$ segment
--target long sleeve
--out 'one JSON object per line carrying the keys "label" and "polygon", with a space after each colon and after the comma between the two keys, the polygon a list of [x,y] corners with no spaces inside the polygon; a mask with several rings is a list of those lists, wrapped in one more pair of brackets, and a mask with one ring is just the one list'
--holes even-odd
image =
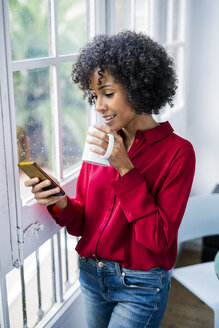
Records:
{"label": "long sleeve", "polygon": [[191,188],[195,169],[195,155],[192,147],[184,152],[179,152],[169,166],[166,178],[161,188],[157,194],[153,196],[148,192],[147,182],[137,169],[133,169],[117,181],[112,184],[115,192],[121,202],[121,206],[124,212],[126,218],[129,223],[134,225],[136,241],[148,249],[154,252],[159,253],[164,251],[171,246],[177,235],[178,229],[184,213]]}
{"label": "long sleeve", "polygon": [[50,214],[53,218],[61,227],[66,226],[68,232],[73,235],[77,236],[81,236],[83,232],[84,222],[84,212],[86,200],[87,187],[89,176],[89,167],[83,164],[79,175],[77,183],[76,194],[74,198],[68,198],[68,203],[66,208],[54,215],[53,209],[53,205],[47,207]]}

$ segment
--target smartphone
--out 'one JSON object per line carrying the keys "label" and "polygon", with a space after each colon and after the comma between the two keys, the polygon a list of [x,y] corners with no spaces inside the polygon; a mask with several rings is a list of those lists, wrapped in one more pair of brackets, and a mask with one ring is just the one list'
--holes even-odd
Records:
{"label": "smartphone", "polygon": [[45,180],[50,180],[51,182],[52,183],[48,186],[43,188],[44,191],[52,189],[58,187],[60,188],[60,192],[59,192],[54,195],[58,196],[62,196],[66,194],[65,193],[63,189],[44,171],[36,162],[20,162],[22,163],[18,163],[19,168],[29,177],[31,178],[35,178],[35,177],[39,178],[40,182],[44,181]]}

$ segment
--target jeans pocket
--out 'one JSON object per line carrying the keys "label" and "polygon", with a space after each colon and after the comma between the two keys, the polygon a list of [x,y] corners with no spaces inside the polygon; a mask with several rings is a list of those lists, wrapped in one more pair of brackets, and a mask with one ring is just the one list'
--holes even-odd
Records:
{"label": "jeans pocket", "polygon": [[159,292],[161,287],[159,276],[155,274],[147,275],[149,274],[143,274],[141,275],[137,274],[132,274],[123,272],[122,275],[122,277],[123,285],[128,288],[133,288],[151,291],[154,291]]}

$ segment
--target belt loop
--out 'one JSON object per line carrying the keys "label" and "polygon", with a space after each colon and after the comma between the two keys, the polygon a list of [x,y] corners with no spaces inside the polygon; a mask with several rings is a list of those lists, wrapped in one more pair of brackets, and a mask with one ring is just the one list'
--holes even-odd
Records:
{"label": "belt loop", "polygon": [[122,273],[120,264],[117,262],[115,262],[115,267],[117,276],[121,276],[121,272]]}

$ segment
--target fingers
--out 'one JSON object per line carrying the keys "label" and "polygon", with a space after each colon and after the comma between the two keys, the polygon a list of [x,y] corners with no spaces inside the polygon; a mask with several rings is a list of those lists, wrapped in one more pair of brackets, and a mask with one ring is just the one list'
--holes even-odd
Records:
{"label": "fingers", "polygon": [[102,125],[96,124],[94,124],[94,127],[99,131],[106,134],[105,135],[105,136],[109,134],[111,134],[115,137],[114,138],[118,136],[117,132],[109,127],[109,126]]}
{"label": "fingers", "polygon": [[50,197],[56,195],[60,190],[60,188],[56,187],[58,188],[53,188],[49,190],[42,191],[42,189],[39,190],[39,192],[37,192],[34,190],[32,190],[32,192],[35,196],[33,197],[37,200]]}
{"label": "fingers", "polygon": [[[101,149],[96,147],[91,146],[90,149],[93,150],[91,149],[99,150],[101,154],[102,150],[103,151],[105,152],[108,146],[108,141],[102,140],[104,139],[100,139],[96,137],[94,138],[88,139],[87,142],[88,144],[101,147]],[[108,139],[108,136],[107,137]]]}
{"label": "fingers", "polygon": [[98,131],[95,130],[91,132],[88,132],[88,134],[92,137],[96,137],[94,138],[87,139],[87,143],[103,148],[103,150],[92,146],[90,148],[91,150],[96,152],[97,153],[102,155],[106,153],[104,152],[107,150],[109,142],[109,138],[108,134],[111,134],[115,137],[113,138],[118,138],[118,134],[108,126],[100,125],[95,124],[94,126]]}
{"label": "fingers", "polygon": [[28,187],[32,187],[32,189],[31,191],[34,195],[34,197],[40,205],[45,205],[47,206],[55,203],[64,198],[66,196],[59,196],[55,195],[60,191],[60,188],[54,188],[47,190],[44,191],[43,188],[47,187],[52,183],[48,180],[46,180],[41,182],[40,183],[38,178],[32,178],[34,179],[29,179],[26,181],[25,182],[25,186]]}
{"label": "fingers", "polygon": [[39,182],[39,179],[37,178],[31,178],[33,179],[29,179],[25,181],[25,185],[26,187],[30,187],[33,186]]}
{"label": "fingers", "polygon": [[88,135],[92,137],[93,137],[95,138],[90,138],[88,137],[87,141],[88,143],[92,143],[100,145],[100,141],[104,148],[105,145],[107,148],[108,140],[108,134],[103,132],[104,131],[97,130],[99,131],[96,131],[88,132]]}
{"label": "fingers", "polygon": [[32,191],[35,195],[37,193],[41,191],[42,191],[42,189],[47,187],[52,183],[48,180],[47,180],[40,182],[33,186]]}
{"label": "fingers", "polygon": [[61,200],[65,198],[67,196],[51,196],[48,198],[43,198],[37,199],[35,196],[35,198],[40,205],[42,205],[46,206],[54,204]]}

